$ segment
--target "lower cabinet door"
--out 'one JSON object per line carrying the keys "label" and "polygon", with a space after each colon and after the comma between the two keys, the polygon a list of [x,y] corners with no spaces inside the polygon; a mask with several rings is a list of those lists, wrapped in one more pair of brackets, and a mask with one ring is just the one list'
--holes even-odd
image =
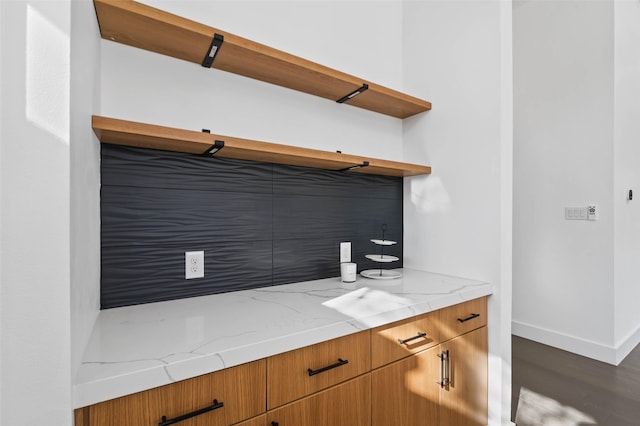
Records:
{"label": "lower cabinet door", "polygon": [[441,344],[441,353],[448,354],[448,358],[445,362],[445,368],[448,384],[441,389],[440,401],[441,405],[440,417],[441,425],[470,426],[487,425],[487,374],[488,370],[487,347],[487,327],[483,327],[474,331],[460,336]]}
{"label": "lower cabinet door", "polygon": [[440,372],[439,347],[435,347],[388,365],[372,372],[372,426],[405,426],[446,425],[438,422],[440,386],[436,383],[439,379]]}
{"label": "lower cabinet door", "polygon": [[271,411],[267,412],[267,426],[369,426],[371,422],[371,378],[369,373],[359,377]]}

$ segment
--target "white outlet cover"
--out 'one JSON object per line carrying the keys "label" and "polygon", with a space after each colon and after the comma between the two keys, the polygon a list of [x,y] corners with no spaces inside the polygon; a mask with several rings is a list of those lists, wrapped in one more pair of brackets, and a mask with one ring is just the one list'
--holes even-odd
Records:
{"label": "white outlet cover", "polygon": [[192,251],[190,252],[185,252],[185,279],[189,279],[200,278],[204,277],[204,251]]}

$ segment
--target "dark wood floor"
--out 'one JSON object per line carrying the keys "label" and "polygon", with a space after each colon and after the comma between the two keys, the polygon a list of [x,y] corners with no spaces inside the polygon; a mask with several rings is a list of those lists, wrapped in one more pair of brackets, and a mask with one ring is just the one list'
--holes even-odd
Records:
{"label": "dark wood floor", "polygon": [[514,336],[512,340],[512,419],[520,426],[579,426],[590,425],[613,426],[640,426],[640,345],[633,350],[618,367],[614,366]]}

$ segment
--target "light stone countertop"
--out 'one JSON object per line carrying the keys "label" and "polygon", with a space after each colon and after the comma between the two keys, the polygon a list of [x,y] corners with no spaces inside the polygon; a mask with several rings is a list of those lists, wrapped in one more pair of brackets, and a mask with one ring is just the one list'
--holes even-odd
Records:
{"label": "light stone countertop", "polygon": [[333,278],[206,296],[104,310],[99,314],[74,385],[74,408],[81,407],[267,357],[279,353],[354,333],[491,294],[494,288],[488,283],[404,268],[402,278],[394,280],[373,280],[358,276],[355,289],[345,289],[338,278]]}

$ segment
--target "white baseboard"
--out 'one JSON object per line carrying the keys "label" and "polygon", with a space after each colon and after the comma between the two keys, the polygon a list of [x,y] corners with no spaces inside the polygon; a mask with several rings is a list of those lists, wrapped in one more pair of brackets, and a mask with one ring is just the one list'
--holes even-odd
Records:
{"label": "white baseboard", "polygon": [[616,344],[616,361],[615,365],[619,365],[624,359],[640,342],[640,326],[630,333],[624,338]]}
{"label": "white baseboard", "polygon": [[614,347],[565,334],[555,331],[534,326],[516,321],[512,321],[512,334],[521,337],[564,350],[607,363],[614,365],[618,365],[640,342],[640,327],[623,339]]}

